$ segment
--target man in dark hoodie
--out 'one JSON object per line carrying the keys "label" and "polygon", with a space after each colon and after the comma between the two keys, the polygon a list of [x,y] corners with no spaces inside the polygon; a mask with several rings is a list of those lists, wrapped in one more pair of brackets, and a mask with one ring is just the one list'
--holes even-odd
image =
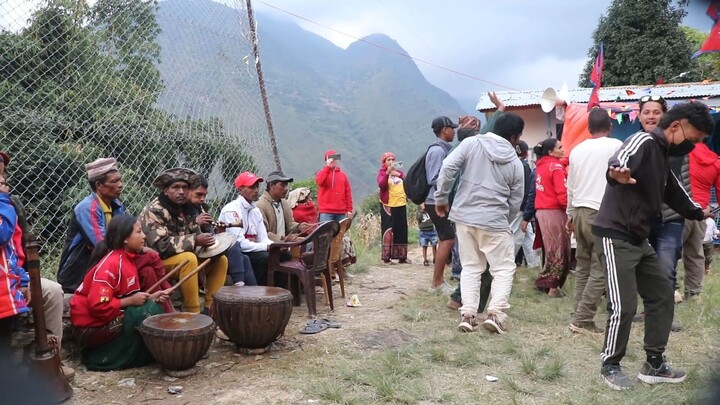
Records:
{"label": "man in dark hoodie", "polygon": [[334,150],[327,150],[324,155],[325,166],[316,173],[316,183],[318,186],[318,198],[319,222],[335,220],[339,221],[347,217],[352,217],[353,213],[353,206],[351,185],[346,175],[341,169],[339,165],[341,155]]}
{"label": "man in dark hoodie", "polygon": [[649,384],[683,382],[686,372],[668,366],[663,355],[668,339],[674,312],[673,287],[648,239],[653,221],[659,216],[663,201],[687,219],[700,220],[709,214],[691,200],[671,170],[667,157],[686,155],[713,130],[714,125],[706,105],[696,102],[677,104],[665,114],[658,126],[649,133],[639,132],[628,139],[609,161],[606,190],[592,229],[595,239],[595,248],[607,277],[608,319],[602,356],[601,374],[606,384],[617,391],[631,388],[635,383],[622,372],[620,362],[625,354],[633,317],[636,311],[638,293],[642,297],[645,309],[645,330],[644,347],[647,357],[637,378]]}

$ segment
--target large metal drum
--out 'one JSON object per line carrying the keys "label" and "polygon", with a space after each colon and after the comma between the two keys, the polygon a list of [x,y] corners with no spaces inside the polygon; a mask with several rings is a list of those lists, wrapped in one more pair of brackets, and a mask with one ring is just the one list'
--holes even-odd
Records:
{"label": "large metal drum", "polygon": [[292,294],[283,288],[259,286],[227,286],[221,288],[215,293],[213,302],[214,308],[213,316],[219,327],[229,338],[235,344],[238,351],[246,353],[257,353],[264,352],[270,344],[282,336],[289,321],[292,310]]}
{"label": "large metal drum", "polygon": [[199,360],[203,358],[209,349],[214,337],[215,325],[211,317],[206,315],[181,312],[175,312],[156,315],[146,318],[139,329],[146,346],[152,355],[171,376],[184,376],[192,374],[192,369]]}

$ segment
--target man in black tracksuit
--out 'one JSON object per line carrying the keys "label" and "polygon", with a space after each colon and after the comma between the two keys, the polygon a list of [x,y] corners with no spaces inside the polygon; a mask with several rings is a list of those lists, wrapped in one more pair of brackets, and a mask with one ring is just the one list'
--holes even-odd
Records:
{"label": "man in black tracksuit", "polygon": [[643,300],[645,311],[645,330],[644,347],[648,358],[637,377],[648,384],[666,382],[676,383],[685,380],[685,372],[671,368],[665,361],[663,354],[669,335],[674,312],[673,287],[648,240],[651,226],[660,214],[663,201],[684,217],[691,220],[703,220],[706,214],[686,193],[670,170],[668,156],[685,155],[708,134],[712,133],[714,125],[706,105],[696,102],[678,104],[666,113],[656,129],[649,133],[640,132],[629,137],[609,161],[606,191],[592,229],[595,239],[595,249],[607,276],[608,317],[604,347],[601,357],[603,362],[601,373],[607,385],[616,390],[632,388],[634,382],[621,371],[620,362],[625,353],[633,317],[636,311],[638,292]]}

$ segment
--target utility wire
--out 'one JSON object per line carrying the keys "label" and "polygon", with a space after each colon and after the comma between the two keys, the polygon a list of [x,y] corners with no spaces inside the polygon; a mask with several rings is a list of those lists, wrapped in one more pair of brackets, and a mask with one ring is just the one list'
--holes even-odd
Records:
{"label": "utility wire", "polygon": [[433,63],[429,61],[413,57],[406,53],[391,49],[344,32],[309,19],[289,11],[270,4],[260,0],[255,0],[259,3],[307,22],[321,27],[351,38],[368,44],[384,50],[388,52],[408,58],[414,61],[418,62],[468,78],[499,87],[515,91],[519,91],[519,90],[499,83],[484,79]]}

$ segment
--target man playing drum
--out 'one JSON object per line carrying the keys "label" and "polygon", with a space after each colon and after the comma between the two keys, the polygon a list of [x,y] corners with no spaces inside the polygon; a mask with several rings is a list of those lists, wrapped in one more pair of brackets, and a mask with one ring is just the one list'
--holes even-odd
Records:
{"label": "man playing drum", "polygon": [[[153,185],[160,190],[160,194],[145,206],[140,216],[143,230],[147,237],[146,242],[148,246],[156,250],[162,259],[167,270],[187,260],[188,264],[180,270],[180,278],[192,273],[198,266],[198,258],[195,253],[196,247],[206,247],[214,245],[215,239],[211,233],[203,232],[197,222],[197,212],[189,201],[189,190],[196,187],[199,179],[197,174],[191,170],[183,168],[172,168],[164,171],[153,181]],[[206,269],[207,279],[205,302],[206,313],[211,307],[213,294],[224,284],[227,272],[228,262],[225,256],[220,255],[212,258]],[[200,313],[198,275],[194,274],[181,287],[186,312]]]}

